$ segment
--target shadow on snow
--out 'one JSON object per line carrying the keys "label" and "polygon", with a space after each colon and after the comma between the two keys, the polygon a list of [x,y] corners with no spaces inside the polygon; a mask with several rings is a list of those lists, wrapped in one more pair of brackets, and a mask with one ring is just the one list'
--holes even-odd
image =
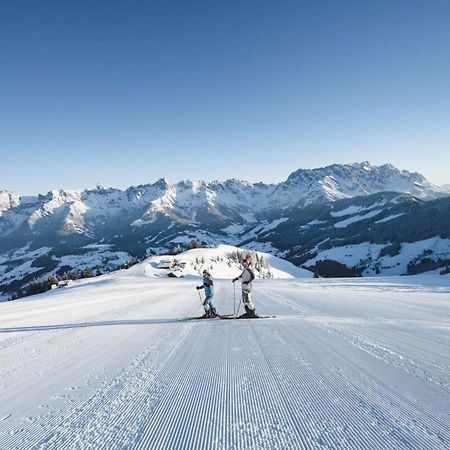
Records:
{"label": "shadow on snow", "polygon": [[33,326],[29,326],[6,328],[0,328],[0,333],[22,332],[33,331],[42,331],[66,329],[96,327],[108,326],[127,325],[143,325],[166,324],[180,323],[179,319],[146,319],[142,320],[121,320],[111,321],[89,322],[79,323],[57,324]]}

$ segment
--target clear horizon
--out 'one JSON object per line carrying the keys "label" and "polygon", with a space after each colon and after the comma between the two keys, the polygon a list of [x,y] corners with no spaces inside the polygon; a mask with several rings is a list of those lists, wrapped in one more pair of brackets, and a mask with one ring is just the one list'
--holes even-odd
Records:
{"label": "clear horizon", "polygon": [[185,179],[205,180],[237,178],[253,182],[281,182],[297,169],[322,167],[335,163],[370,162],[374,165],[390,163],[398,168],[420,173],[437,185],[450,184],[450,80],[450,3],[439,0],[428,4],[418,0],[370,1],[288,1],[281,4],[260,1],[194,2],[133,1],[127,3],[100,1],[92,2],[33,2],[7,1],[0,4],[0,94],[0,188],[29,196],[55,189],[81,189],[98,184],[120,188],[149,183],[163,177],[175,182]]}

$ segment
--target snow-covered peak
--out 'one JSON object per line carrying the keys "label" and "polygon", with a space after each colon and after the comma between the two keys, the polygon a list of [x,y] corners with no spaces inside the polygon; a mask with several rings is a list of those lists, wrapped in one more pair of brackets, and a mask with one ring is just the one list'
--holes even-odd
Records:
{"label": "snow-covered peak", "polygon": [[446,194],[445,190],[429,182],[425,177],[418,173],[412,173],[405,170],[401,171],[389,163],[379,166],[373,166],[367,161],[359,163],[345,164],[335,164],[321,168],[311,169],[301,169],[292,173],[284,183],[283,192],[289,191],[296,194],[299,201],[308,204],[320,200],[332,200],[389,191],[408,193],[424,199],[430,199]]}
{"label": "snow-covered peak", "polygon": [[44,195],[37,207],[28,218],[27,222],[30,229],[32,229],[44,219],[52,218],[52,222],[58,219],[63,213],[63,211],[68,209],[73,202],[81,200],[80,199],[81,192],[77,191],[53,190]]}
{"label": "snow-covered peak", "polygon": [[161,178],[156,181],[156,182],[151,185],[152,187],[161,189],[165,189],[169,188],[172,184],[164,177]]}
{"label": "snow-covered peak", "polygon": [[83,192],[87,193],[88,192],[100,194],[107,194],[119,190],[111,187],[106,187],[103,185],[99,183],[97,183],[97,184],[86,189]]}
{"label": "snow-covered peak", "polygon": [[252,214],[257,211],[264,210],[267,206],[267,196],[273,189],[272,185],[256,184],[233,179],[223,182],[217,181],[207,182],[200,180],[183,180],[175,184],[171,184],[165,180],[160,180],[151,186],[153,193],[157,195],[150,200],[145,214],[139,219],[135,221],[134,225],[142,225],[146,223],[152,223],[157,219],[158,215],[162,214],[178,220],[194,223],[198,221],[199,213],[212,215],[217,218],[223,218],[224,210],[228,213],[232,212],[232,216],[239,216],[241,211]]}

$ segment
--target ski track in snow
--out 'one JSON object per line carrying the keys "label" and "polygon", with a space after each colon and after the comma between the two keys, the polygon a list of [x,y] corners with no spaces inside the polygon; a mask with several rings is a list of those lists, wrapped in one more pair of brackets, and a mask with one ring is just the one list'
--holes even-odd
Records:
{"label": "ski track in snow", "polygon": [[[347,280],[333,284],[323,281],[263,281],[255,283],[255,301],[258,312],[277,315],[275,319],[177,322],[177,317],[202,313],[193,280],[154,280],[120,277],[114,281],[45,295],[35,300],[0,304],[0,450],[52,450],[267,449],[450,449],[450,291],[432,286],[379,288],[373,280]],[[215,304],[222,314],[233,312],[233,290],[230,282],[218,281]]]}

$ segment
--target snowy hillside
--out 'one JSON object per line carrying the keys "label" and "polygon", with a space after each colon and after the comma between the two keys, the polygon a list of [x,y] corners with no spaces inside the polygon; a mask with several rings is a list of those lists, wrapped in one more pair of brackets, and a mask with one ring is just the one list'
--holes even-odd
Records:
{"label": "snowy hillside", "polygon": [[292,209],[285,219],[274,228],[269,230],[264,229],[243,236],[242,244],[249,248],[266,249],[293,262],[299,266],[304,266],[324,277],[349,276],[410,275],[427,272],[441,273],[448,270],[450,263],[450,197],[424,202],[405,194],[381,193],[352,199],[344,199],[320,206]]}
{"label": "snowy hillside", "polygon": [[[425,240],[412,243],[404,242],[398,246],[398,250],[391,245],[377,244],[372,244],[369,242],[363,242],[358,244],[352,245],[339,246],[328,249],[317,251],[317,255],[307,261],[306,266],[311,268],[316,267],[317,263],[329,260],[338,262],[350,268],[355,267],[360,267],[363,276],[376,276],[381,274],[386,275],[413,274],[414,262],[421,263],[426,256],[431,261],[430,257],[438,261],[450,261],[449,257],[450,239],[442,239],[438,237],[435,237]],[[429,269],[427,273],[432,272],[438,274],[442,271],[442,263],[435,266],[429,262]]]}
{"label": "snowy hillside", "polygon": [[[332,450],[344,449],[443,450],[450,448],[450,374],[449,348],[450,344],[450,286],[448,277],[430,276],[332,280],[316,279],[255,280],[254,299],[257,311],[277,318],[254,320],[177,321],[179,317],[201,314],[202,310],[195,286],[199,279],[146,276],[145,270],[157,260],[149,260],[138,267],[79,282],[70,287],[0,305],[0,449],[5,450],[114,450],[211,449]],[[233,284],[228,280],[216,280],[215,303],[222,315],[233,311]],[[196,253],[182,255],[187,263]],[[216,265],[218,273],[225,267]]]}
{"label": "snowy hillside", "polygon": [[129,270],[130,274],[143,273],[147,276],[156,277],[167,277],[170,273],[177,277],[192,276],[201,276],[204,269],[208,270],[214,278],[225,279],[231,279],[239,275],[242,271],[241,261],[243,257],[250,256],[253,262],[253,269],[256,277],[265,279],[270,278],[274,279],[293,278],[312,278],[313,273],[307,270],[299,268],[287,261],[267,253],[252,251],[231,246],[222,245],[217,248],[206,248],[194,249],[175,255],[168,255],[151,257],[143,263],[136,266]]}

